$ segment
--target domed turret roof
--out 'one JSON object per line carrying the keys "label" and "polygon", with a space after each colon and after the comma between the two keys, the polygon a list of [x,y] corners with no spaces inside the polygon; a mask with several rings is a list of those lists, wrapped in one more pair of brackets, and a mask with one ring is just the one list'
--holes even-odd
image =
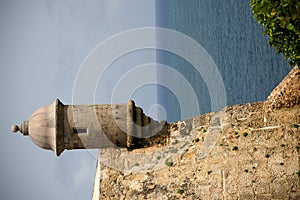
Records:
{"label": "domed turret roof", "polygon": [[57,98],[53,104],[46,106],[42,107],[34,112],[30,117],[28,121],[23,121],[20,127],[16,126],[16,125],[12,127],[12,131],[15,132],[20,131],[24,135],[28,135],[35,144],[44,149],[51,150],[55,152],[59,156],[65,148],[63,146],[59,145],[60,141],[63,137],[63,124],[61,123],[63,118],[63,105]]}

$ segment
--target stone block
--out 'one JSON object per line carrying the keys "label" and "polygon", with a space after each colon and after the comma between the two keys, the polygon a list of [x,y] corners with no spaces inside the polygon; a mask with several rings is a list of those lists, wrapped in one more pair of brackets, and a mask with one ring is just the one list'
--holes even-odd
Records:
{"label": "stone block", "polygon": [[273,198],[282,199],[288,199],[288,187],[287,183],[285,179],[276,179],[270,183],[270,190]]}
{"label": "stone block", "polygon": [[253,188],[251,187],[244,187],[239,189],[239,193],[240,199],[248,199],[246,200],[250,199],[248,200],[253,199],[253,200],[255,199],[255,195],[253,191]]}

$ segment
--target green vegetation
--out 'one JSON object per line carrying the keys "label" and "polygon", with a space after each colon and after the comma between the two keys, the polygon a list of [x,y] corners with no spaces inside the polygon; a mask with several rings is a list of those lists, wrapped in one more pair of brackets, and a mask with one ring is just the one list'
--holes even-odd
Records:
{"label": "green vegetation", "polygon": [[139,166],[139,163],[135,163],[134,167],[135,166]]}
{"label": "green vegetation", "polygon": [[167,166],[172,167],[174,165],[173,161],[166,161],[165,163]]}
{"label": "green vegetation", "polygon": [[177,193],[182,194],[184,193],[184,190],[182,189],[178,189]]}
{"label": "green vegetation", "polygon": [[238,149],[237,145],[236,147],[235,145],[232,149],[233,151],[237,151]]}
{"label": "green vegetation", "polygon": [[161,158],[161,156],[157,156],[157,160],[160,160]]}
{"label": "green vegetation", "polygon": [[270,154],[266,154],[265,157],[268,158],[270,157]]}
{"label": "green vegetation", "polygon": [[250,171],[247,169],[245,169],[244,172],[247,173]]}
{"label": "green vegetation", "polygon": [[270,46],[276,48],[277,53],[282,53],[289,62],[290,65],[295,65],[296,63],[300,69],[300,66],[300,8],[300,0],[251,0],[251,8],[257,21],[264,26],[265,29],[263,33],[266,35],[269,35],[269,42]]}
{"label": "green vegetation", "polygon": [[197,138],[192,141],[196,142],[199,142],[199,138]]}
{"label": "green vegetation", "polygon": [[299,128],[299,125],[297,124],[293,124],[294,129],[295,128]]}
{"label": "green vegetation", "polygon": [[210,171],[207,171],[207,173],[209,176],[212,172],[212,170],[208,170]]}
{"label": "green vegetation", "polygon": [[300,171],[297,172],[298,177],[300,177]]}
{"label": "green vegetation", "polygon": [[205,129],[203,129],[203,133],[206,133],[208,131]]}
{"label": "green vegetation", "polygon": [[299,153],[300,147],[300,146],[296,146],[296,149]]}
{"label": "green vegetation", "polygon": [[246,133],[245,131],[243,134],[244,137],[247,137],[248,135],[247,131]]}
{"label": "green vegetation", "polygon": [[279,145],[283,148],[284,146],[285,148],[285,144],[284,144]]}

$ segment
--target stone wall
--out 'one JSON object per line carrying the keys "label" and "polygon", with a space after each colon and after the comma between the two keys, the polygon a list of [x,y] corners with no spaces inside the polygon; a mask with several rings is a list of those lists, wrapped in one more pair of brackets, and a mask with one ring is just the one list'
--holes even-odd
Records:
{"label": "stone wall", "polygon": [[[99,151],[98,165],[96,174],[93,199],[205,199],[248,199],[300,199],[300,189],[299,185],[300,167],[299,155],[300,147],[300,102],[276,108],[265,102],[259,102],[240,105],[229,106],[218,112],[205,114],[194,118],[170,124],[170,133],[167,145],[160,145],[129,151],[125,149],[103,149]],[[276,97],[280,89],[276,89],[271,93]],[[299,84],[295,91],[288,93],[293,94],[300,90]],[[288,83],[292,76],[288,76],[284,81]],[[270,97],[267,102],[277,103]]]}
{"label": "stone wall", "polygon": [[300,71],[297,65],[291,71],[284,79],[272,92],[269,96],[265,104],[267,108],[272,109],[278,109],[284,107],[290,107],[292,106],[300,103],[300,89],[299,91],[300,85]]}

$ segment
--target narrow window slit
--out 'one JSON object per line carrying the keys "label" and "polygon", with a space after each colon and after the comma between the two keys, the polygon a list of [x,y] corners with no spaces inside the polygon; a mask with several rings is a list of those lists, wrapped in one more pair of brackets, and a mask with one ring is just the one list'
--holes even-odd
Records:
{"label": "narrow window slit", "polygon": [[74,128],[73,131],[73,133],[80,134],[87,134],[87,128]]}

